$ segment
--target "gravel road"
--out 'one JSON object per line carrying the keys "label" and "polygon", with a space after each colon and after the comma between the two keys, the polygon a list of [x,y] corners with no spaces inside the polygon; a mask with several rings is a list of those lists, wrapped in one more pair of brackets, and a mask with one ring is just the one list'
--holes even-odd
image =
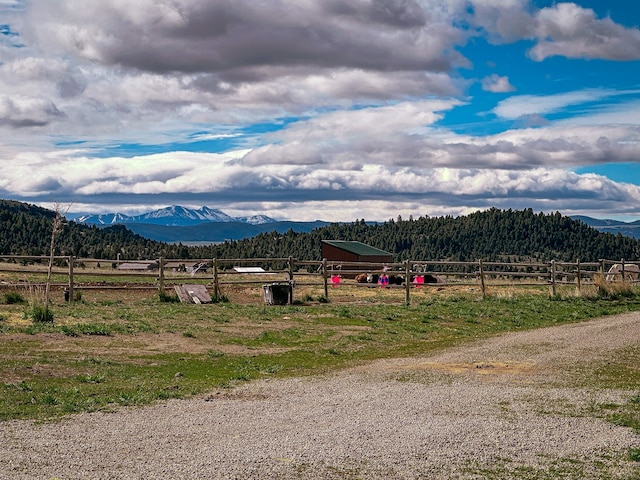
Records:
{"label": "gravel road", "polygon": [[477,479],[485,478],[640,479],[640,463],[628,460],[629,448],[640,448],[640,436],[629,428],[619,427],[593,416],[602,404],[625,404],[636,391],[572,388],[580,378],[581,362],[598,362],[640,342],[640,312],[580,323],[500,336],[442,352],[432,357],[383,360],[326,376],[252,382],[232,390],[215,392],[186,401],[171,401],[144,408],[123,409],[117,412],[76,415],[55,423],[35,424],[24,420],[0,423],[0,479]]}

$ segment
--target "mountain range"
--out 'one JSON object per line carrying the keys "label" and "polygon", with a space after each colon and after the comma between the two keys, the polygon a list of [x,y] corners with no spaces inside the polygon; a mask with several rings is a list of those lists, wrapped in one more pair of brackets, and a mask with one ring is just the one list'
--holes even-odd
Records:
{"label": "mountain range", "polygon": [[640,239],[640,219],[632,222],[627,222],[609,219],[597,219],[586,216],[571,216],[572,219],[581,221],[595,229],[602,232],[616,234],[620,233],[621,235],[630,237]]}
{"label": "mountain range", "polygon": [[[265,215],[257,215],[238,217],[233,217],[218,209],[214,209],[204,206],[198,209],[175,205],[133,216],[116,213],[85,215],[70,219],[77,223],[102,226],[124,225],[135,233],[149,239],[166,242],[199,243],[215,243],[227,240],[238,240],[255,236],[261,233],[274,231],[281,233],[291,230],[298,232],[309,232],[316,228],[327,226],[329,222],[319,220],[312,222],[278,221]],[[640,239],[640,221],[626,222],[609,219],[597,219],[586,216],[573,216],[572,219],[581,221],[598,231],[622,235]]]}
{"label": "mountain range", "polygon": [[221,223],[228,222],[245,223],[255,225],[270,223],[276,223],[277,221],[265,215],[257,215],[245,217],[232,217],[218,209],[214,209],[204,206],[199,209],[193,209],[181,206],[174,205],[139,215],[134,216],[130,216],[119,213],[96,214],[79,216],[71,219],[77,223],[87,224],[104,225],[126,224],[137,223],[170,226],[188,226],[211,222]]}
{"label": "mountain range", "polygon": [[88,215],[71,218],[76,223],[101,226],[124,225],[130,230],[148,239],[171,243],[181,242],[185,244],[204,243],[216,243],[228,240],[237,240],[253,237],[261,233],[275,231],[279,233],[284,233],[289,230],[297,232],[309,232],[314,229],[329,225],[329,222],[320,221],[306,222],[279,221],[264,215],[256,215],[240,217],[233,217],[218,209],[212,209],[206,206],[196,209],[174,205],[139,215],[131,216],[115,213]]}

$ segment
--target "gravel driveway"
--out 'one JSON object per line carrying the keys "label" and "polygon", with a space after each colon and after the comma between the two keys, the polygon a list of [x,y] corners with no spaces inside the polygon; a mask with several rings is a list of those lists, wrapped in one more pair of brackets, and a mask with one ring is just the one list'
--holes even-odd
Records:
{"label": "gravel driveway", "polygon": [[55,423],[35,424],[23,420],[0,423],[0,479],[416,479],[545,478],[582,479],[640,478],[640,463],[628,460],[629,448],[640,448],[640,436],[628,428],[616,426],[594,416],[600,404],[625,404],[636,391],[572,388],[580,378],[580,362],[598,362],[640,342],[640,312],[580,323],[500,336],[452,349],[428,358],[387,359],[327,376],[253,382],[233,390],[222,391],[185,401],[171,401],[145,408],[122,409],[118,412],[76,415]]}

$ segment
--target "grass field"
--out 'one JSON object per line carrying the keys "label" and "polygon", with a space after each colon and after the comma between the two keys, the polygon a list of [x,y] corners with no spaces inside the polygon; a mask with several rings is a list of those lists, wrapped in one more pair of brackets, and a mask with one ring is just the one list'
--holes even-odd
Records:
{"label": "grass field", "polygon": [[[427,354],[452,345],[502,332],[536,328],[640,309],[640,296],[636,290],[577,296],[570,289],[551,299],[546,288],[500,288],[483,300],[477,288],[412,291],[412,306],[405,306],[403,292],[383,289],[343,288],[332,290],[328,302],[318,289],[297,291],[295,305],[273,306],[261,303],[261,288],[244,286],[224,291],[226,302],[202,305],[162,302],[156,291],[82,291],[79,302],[62,302],[60,292],[54,292],[52,306],[53,322],[34,322],[29,312],[39,295],[0,291],[0,420],[27,418],[41,420],[74,413],[116,409],[123,406],[142,405],[171,398],[185,398],[259,378],[313,374],[358,364],[375,358]],[[593,379],[604,387],[640,390],[637,375],[629,374],[630,361],[636,365],[638,352],[634,350],[598,374]],[[638,429],[640,412],[632,403],[619,421]]]}

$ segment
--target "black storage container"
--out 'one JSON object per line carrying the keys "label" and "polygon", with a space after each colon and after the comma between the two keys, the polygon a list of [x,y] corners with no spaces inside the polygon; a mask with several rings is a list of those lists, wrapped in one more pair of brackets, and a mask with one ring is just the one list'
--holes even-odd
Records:
{"label": "black storage container", "polygon": [[289,283],[273,283],[271,284],[263,285],[264,294],[264,298],[266,303],[272,305],[285,305],[289,303],[292,295],[292,285]]}

